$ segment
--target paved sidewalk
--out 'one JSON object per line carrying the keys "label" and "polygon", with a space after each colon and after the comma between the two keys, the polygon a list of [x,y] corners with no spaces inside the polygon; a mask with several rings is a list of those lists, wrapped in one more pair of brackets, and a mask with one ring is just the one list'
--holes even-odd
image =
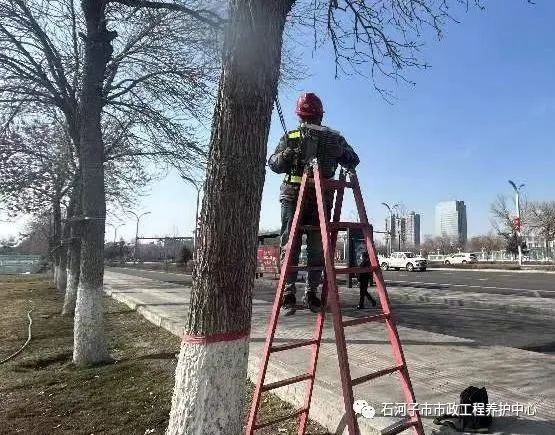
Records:
{"label": "paved sidewalk", "polygon": [[[486,386],[492,403],[530,404],[535,406],[537,415],[509,415],[495,418],[494,432],[500,434],[555,435],[555,357],[548,355],[500,346],[481,346],[472,340],[403,327],[398,327],[418,403],[436,404],[457,401],[460,391],[469,385]],[[152,322],[177,335],[182,335],[189,301],[189,288],[179,284],[111,272],[105,272],[105,291],[116,299],[135,309]],[[310,416],[334,433],[341,433],[340,419],[344,413],[331,322],[327,322],[319,359],[317,375]],[[357,377],[392,365],[393,360],[383,324],[367,324],[346,329],[352,376]],[[355,388],[355,399],[363,399],[375,406],[378,418],[359,420],[362,434],[375,434],[400,418],[383,416],[383,403],[403,402],[400,387],[394,374],[367,383]],[[255,293],[249,362],[249,375],[253,378],[258,371],[258,360],[265,338],[271,303],[256,298],[256,293],[263,290],[259,287]],[[306,372],[309,350],[302,348],[275,354],[270,361],[267,383]],[[310,337],[314,323],[314,315],[306,311],[298,311],[295,316],[283,317],[276,335],[277,342],[300,340]],[[275,390],[283,398],[299,406],[304,390],[303,383]],[[446,429],[435,426],[431,415],[423,418],[426,433],[450,433]]]}

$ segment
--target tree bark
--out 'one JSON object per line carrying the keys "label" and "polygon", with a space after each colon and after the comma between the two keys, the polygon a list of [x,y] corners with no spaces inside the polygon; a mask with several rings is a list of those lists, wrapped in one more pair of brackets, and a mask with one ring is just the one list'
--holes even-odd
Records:
{"label": "tree bark", "polygon": [[103,156],[104,148],[101,128],[102,92],[106,65],[112,53],[111,41],[115,35],[107,31],[105,13],[106,1],[82,0],[81,5],[85,17],[87,32],[85,39],[85,53],[82,83],[82,92],[79,104],[80,122],[80,147],[79,156],[82,185],[82,209],[81,266],[75,314],[73,362],[78,365],[86,365],[102,363],[110,360],[104,332],[103,317],[103,258],[105,219],[106,213]]}
{"label": "tree bark", "polygon": [[236,435],[242,431],[243,394],[247,369],[252,293],[261,198],[265,173],[266,147],[271,118],[273,99],[276,94],[281,58],[282,36],[285,21],[293,1],[229,0],[230,24],[226,31],[222,70],[213,123],[198,241],[189,315],[176,373],[176,380],[167,434],[225,434]]}
{"label": "tree bark", "polygon": [[81,225],[79,221],[73,220],[81,215],[81,189],[80,172],[78,172],[72,188],[69,207],[67,213],[67,224],[70,230],[69,241],[67,249],[67,283],[62,312],[62,316],[74,316],[75,309],[80,272],[80,255],[81,245],[80,241],[81,235]]}

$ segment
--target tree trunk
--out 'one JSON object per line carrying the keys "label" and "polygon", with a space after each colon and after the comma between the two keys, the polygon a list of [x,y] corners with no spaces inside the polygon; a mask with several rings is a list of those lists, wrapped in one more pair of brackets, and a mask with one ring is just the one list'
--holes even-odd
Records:
{"label": "tree trunk", "polygon": [[101,127],[102,97],[102,90],[106,65],[112,53],[111,40],[115,35],[107,31],[105,12],[106,3],[93,0],[82,0],[81,4],[85,18],[87,30],[85,41],[85,53],[82,83],[82,93],[79,105],[80,121],[80,145],[79,160],[82,178],[82,209],[81,266],[75,314],[73,362],[78,365],[87,365],[110,361],[104,332],[103,317],[103,260],[105,217],[106,213],[103,160],[104,150]]}
{"label": "tree trunk", "polygon": [[70,235],[67,250],[67,283],[62,312],[62,316],[74,316],[75,309],[80,272],[80,255],[81,245],[80,241],[81,235],[81,223],[73,219],[82,215],[80,206],[81,198],[81,190],[80,171],[73,182],[73,188],[71,194],[70,202],[67,213],[68,225],[70,229]]}
{"label": "tree trunk", "polygon": [[[187,325],[176,372],[176,380],[167,434],[224,434],[236,435],[242,431],[244,387],[247,369],[252,295],[260,206],[265,172],[266,146],[271,118],[273,99],[277,91],[284,23],[293,1],[230,0],[229,7],[230,25],[226,32],[221,76],[213,123],[197,248],[191,300]],[[251,19],[251,11],[254,19],[254,30]]]}
{"label": "tree trunk", "polygon": [[60,244],[59,257],[59,270],[57,280],[57,287],[60,292],[65,292],[67,287],[67,277],[68,259],[68,255],[67,242],[70,236],[70,224],[67,220],[70,214],[69,207],[66,211],[66,220],[63,226]]}
{"label": "tree trunk", "polygon": [[52,250],[53,272],[53,281],[59,291],[60,289],[59,285],[60,275],[61,234],[61,209],[59,200],[54,199],[52,202],[52,219],[53,225],[52,242],[53,252]]}

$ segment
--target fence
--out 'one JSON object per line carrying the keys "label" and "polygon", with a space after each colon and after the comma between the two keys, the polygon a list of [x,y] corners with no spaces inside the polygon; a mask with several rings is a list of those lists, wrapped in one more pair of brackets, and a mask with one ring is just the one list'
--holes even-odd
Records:
{"label": "fence", "polygon": [[36,273],[40,270],[41,264],[41,257],[37,255],[0,255],[0,274],[34,273]]}
{"label": "fence", "polygon": [[[494,251],[490,253],[482,252],[474,252],[478,261],[481,262],[515,262],[518,258],[512,254],[507,252],[504,249],[499,251]],[[548,255],[545,249],[539,248],[531,248],[523,257],[523,262],[553,262],[555,259],[551,251]],[[428,261],[433,262],[444,262],[450,255],[436,254],[429,254],[427,257]]]}

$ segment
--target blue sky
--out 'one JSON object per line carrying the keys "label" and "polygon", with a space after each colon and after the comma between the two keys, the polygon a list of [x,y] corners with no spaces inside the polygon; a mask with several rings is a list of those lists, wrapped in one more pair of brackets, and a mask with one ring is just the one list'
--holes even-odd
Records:
{"label": "blue sky", "polygon": [[[555,1],[537,0],[534,6],[523,0],[484,0],[485,10],[460,11],[455,14],[461,23],[448,23],[442,41],[432,36],[427,38],[421,55],[431,65],[431,69],[408,72],[416,86],[389,86],[396,96],[395,104],[387,104],[373,89],[367,80],[354,76],[334,80],[334,66],[329,53],[319,52],[314,58],[308,53],[305,60],[313,75],[292,87],[281,90],[280,97],[289,129],[295,128],[294,104],[299,91],[313,91],[322,97],[326,112],[324,123],[341,132],[361,156],[361,163],[358,170],[369,216],[377,229],[382,229],[386,211],[381,202],[402,202],[407,209],[422,213],[422,234],[434,233],[434,204],[445,199],[464,200],[467,206],[469,236],[490,231],[489,206],[498,193],[510,194],[509,178],[526,183],[526,196],[531,199],[555,199],[555,33],[553,26]],[[191,235],[194,220],[195,190],[171,173],[167,178],[152,185],[147,196],[141,199],[138,210],[153,212],[142,219],[141,233],[158,236],[168,234]],[[281,176],[268,172],[263,196],[261,228],[279,227],[278,195]],[[274,116],[268,147],[270,154],[282,133],[278,118]],[[134,233],[134,225],[130,222],[118,232],[130,239]],[[14,229],[0,224],[0,235]],[[348,202],[346,212],[348,216],[353,204]]]}
{"label": "blue sky", "polygon": [[[448,24],[443,39],[429,38],[422,54],[433,68],[409,74],[417,85],[392,88],[398,99],[391,105],[383,101],[362,77],[349,77],[338,81],[333,79],[333,66],[328,57],[315,62],[314,76],[299,85],[299,90],[313,90],[323,98],[326,111],[326,123],[342,132],[359,153],[362,162],[359,171],[368,213],[376,228],[382,228],[386,212],[381,202],[402,202],[407,208],[422,213],[422,233],[434,233],[434,204],[445,199],[463,199],[467,205],[469,235],[490,231],[489,206],[498,193],[510,193],[509,177],[526,183],[526,195],[532,199],[555,199],[555,33],[552,20],[555,15],[555,2],[541,0],[534,6],[518,0],[484,2],[487,10],[456,13],[462,24]],[[281,177],[268,173],[263,203],[262,225],[270,228],[277,218],[272,207]],[[286,91],[281,103],[290,115],[296,93]],[[269,144],[274,144],[281,130],[275,119]],[[295,125],[294,116],[289,115],[287,125]]]}

